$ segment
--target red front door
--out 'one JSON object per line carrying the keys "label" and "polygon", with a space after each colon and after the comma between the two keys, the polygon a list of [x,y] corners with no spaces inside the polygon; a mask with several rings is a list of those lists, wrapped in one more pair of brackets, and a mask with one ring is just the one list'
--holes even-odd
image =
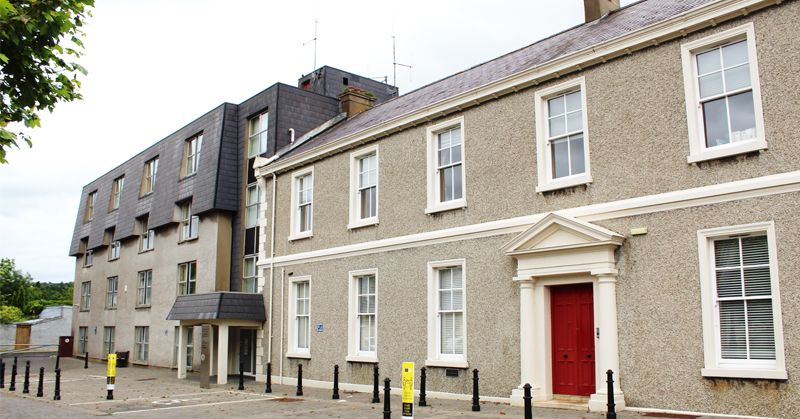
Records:
{"label": "red front door", "polygon": [[588,396],[595,392],[595,385],[593,297],[592,284],[573,285],[551,287],[551,323],[553,370],[553,394],[577,395]]}

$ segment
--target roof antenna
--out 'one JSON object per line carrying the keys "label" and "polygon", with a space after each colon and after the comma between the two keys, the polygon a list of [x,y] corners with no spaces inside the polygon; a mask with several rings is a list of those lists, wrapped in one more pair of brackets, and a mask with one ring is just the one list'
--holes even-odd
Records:
{"label": "roof antenna", "polygon": [[314,25],[315,29],[314,30],[314,38],[302,44],[302,46],[306,46],[309,43],[313,42],[314,44],[314,53],[313,66],[312,73],[317,67],[317,40],[318,38],[317,33],[318,21],[315,17]]}
{"label": "roof antenna", "polygon": [[397,65],[398,66],[400,66],[405,67],[410,69],[413,67],[410,65],[404,64],[396,62],[396,38],[393,34],[392,36],[393,50],[393,86],[397,87],[396,76]]}

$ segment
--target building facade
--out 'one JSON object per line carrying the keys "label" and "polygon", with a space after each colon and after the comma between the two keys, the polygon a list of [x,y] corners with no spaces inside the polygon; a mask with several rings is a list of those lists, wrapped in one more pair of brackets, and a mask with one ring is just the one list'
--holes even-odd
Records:
{"label": "building facade", "polygon": [[342,388],[369,389],[374,364],[396,383],[405,360],[427,367],[428,392],[444,397],[469,398],[471,370],[479,369],[482,398],[520,403],[522,384],[531,383],[536,402],[556,406],[565,398],[582,400],[590,410],[605,410],[607,369],[616,373],[615,401],[626,408],[790,417],[800,412],[800,388],[792,379],[800,363],[799,340],[798,238],[800,190],[797,74],[800,3],[750,0],[648,0],[620,9],[587,0],[587,23],[374,107],[327,130],[279,149],[274,157],[254,161],[256,177],[264,193],[258,266],[264,281],[265,335],[260,341],[261,366],[272,363],[273,382],[293,383],[301,363],[306,385],[330,385],[332,366],[338,363]]}
{"label": "building facade", "polygon": [[[216,357],[215,372],[223,383],[241,361],[250,375],[256,372],[255,342],[263,333],[263,281],[256,269],[259,247],[258,217],[262,196],[254,178],[253,163],[256,156],[269,156],[292,141],[341,119],[337,94],[324,94],[322,86],[337,93],[351,86],[385,92],[382,101],[397,94],[396,88],[325,66],[304,78],[320,81],[301,88],[278,83],[239,104],[223,103],[84,187],[69,254],[76,258],[73,328],[76,353],[102,359],[109,352],[128,351],[133,364],[178,368],[180,374],[198,365],[200,331],[194,324],[214,322]],[[258,305],[261,314],[204,312],[207,301]]]}

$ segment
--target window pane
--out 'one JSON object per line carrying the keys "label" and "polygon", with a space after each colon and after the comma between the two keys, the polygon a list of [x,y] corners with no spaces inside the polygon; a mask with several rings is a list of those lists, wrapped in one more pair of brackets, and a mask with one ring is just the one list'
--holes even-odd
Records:
{"label": "window pane", "polygon": [[440,186],[441,190],[440,195],[440,199],[442,202],[449,201],[453,199],[453,167],[440,170]]}
{"label": "window pane", "polygon": [[450,354],[454,353],[454,319],[455,313],[441,313],[441,353],[446,354]]}
{"label": "window pane", "polygon": [[699,78],[700,96],[702,98],[710,97],[711,96],[720,94],[724,92],[722,74],[723,73],[717,72],[707,75],[703,76]]}
{"label": "window pane", "polygon": [[459,289],[457,290],[453,290],[451,295],[452,301],[452,309],[455,310],[463,310],[463,291]]}
{"label": "window pane", "polygon": [[712,147],[729,143],[729,136],[727,120],[727,111],[726,98],[721,98],[703,104],[703,114],[705,129],[706,143],[707,147]]}
{"label": "window pane", "polygon": [[309,317],[297,317],[297,348],[308,348],[308,339]]}
{"label": "window pane", "polygon": [[456,145],[451,148],[451,162],[453,163],[457,163],[462,161],[462,149],[461,145]]}
{"label": "window pane", "polygon": [[561,96],[548,100],[548,116],[552,117],[563,114],[565,111],[565,100],[564,96]]}
{"label": "window pane", "polygon": [[706,74],[710,72],[719,70],[721,69],[720,54],[719,49],[713,49],[713,50],[697,55],[698,75]]}
{"label": "window pane", "polygon": [[453,310],[453,295],[452,291],[448,290],[439,291],[440,298],[440,310]]}
{"label": "window pane", "polygon": [[718,240],[714,242],[714,249],[715,265],[717,268],[739,266],[740,264],[740,260],[739,239],[725,239],[723,240]]}
{"label": "window pane", "polygon": [[556,117],[551,117],[549,120],[549,136],[550,138],[562,135],[566,132],[566,121],[564,116],[558,116]]}
{"label": "window pane", "polygon": [[567,123],[566,132],[571,132],[578,131],[582,130],[582,111],[578,111],[567,114]]}
{"label": "window pane", "polygon": [[769,264],[769,257],[767,236],[755,236],[753,237],[745,237],[741,238],[743,261],[745,265]]}
{"label": "window pane", "polygon": [[459,128],[455,128],[450,131],[451,139],[451,145],[456,145],[461,143],[461,131],[460,126]]}
{"label": "window pane", "polygon": [[454,324],[453,331],[454,336],[453,349],[453,354],[463,355],[464,351],[464,341],[463,318],[463,313],[459,312],[460,313],[453,313],[453,320]]}
{"label": "window pane", "polygon": [[725,68],[748,62],[747,41],[741,41],[734,44],[728,45],[722,48],[722,55]]}
{"label": "window pane", "polygon": [[579,174],[585,172],[585,165],[584,142],[582,133],[577,135],[570,136],[570,149],[571,175]]}
{"label": "window pane", "polygon": [[460,199],[463,197],[462,172],[462,165],[460,164],[453,167],[453,199]]}
{"label": "window pane", "polygon": [[452,271],[449,269],[440,269],[439,272],[439,277],[440,281],[439,288],[442,289],[448,289],[452,288]]}
{"label": "window pane", "polygon": [[770,267],[758,267],[756,268],[744,268],[745,288],[745,296],[767,296],[771,295],[771,284]]}
{"label": "window pane", "polygon": [[734,269],[732,270],[724,270],[716,272],[717,282],[717,294],[719,298],[734,297],[742,297],[741,277],[741,273],[739,269]]}
{"label": "window pane", "polygon": [[581,101],[581,91],[576,91],[566,95],[566,112],[570,112],[581,109],[582,106]]}
{"label": "window pane", "polygon": [[450,156],[450,149],[448,148],[444,148],[446,149],[439,150],[439,166],[446,165],[450,164],[451,161]]}
{"label": "window pane", "polygon": [[748,334],[750,346],[750,359],[775,360],[775,344],[773,320],[772,302],[769,298],[762,300],[751,300],[747,301]]}
{"label": "window pane", "polygon": [[462,268],[458,267],[454,268],[448,270],[451,272],[452,280],[452,288],[456,289],[459,288],[463,288],[462,272]]}
{"label": "window pane", "polygon": [[551,143],[553,172],[553,178],[559,178],[569,175],[568,157],[568,145],[567,141],[559,141]]}
{"label": "window pane", "polygon": [[721,353],[723,359],[747,359],[746,334],[746,330],[744,310],[744,301],[720,301],[719,305],[720,329]]}
{"label": "window pane", "polygon": [[749,65],[742,65],[726,70],[725,71],[725,88],[727,92],[743,88],[750,87],[751,82],[749,69]]}
{"label": "window pane", "polygon": [[731,134],[731,138],[733,142],[748,140],[752,139],[756,137],[755,115],[754,111],[752,91],[747,92],[728,97],[728,103],[730,107]]}

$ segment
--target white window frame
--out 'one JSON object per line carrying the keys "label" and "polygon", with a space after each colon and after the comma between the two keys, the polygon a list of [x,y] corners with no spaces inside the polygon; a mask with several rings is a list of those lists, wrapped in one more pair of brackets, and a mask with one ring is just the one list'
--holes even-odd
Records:
{"label": "white window frame", "polygon": [[[149,345],[150,339],[149,330],[149,326],[135,326],[134,335],[134,362],[145,363],[149,362]],[[144,356],[142,356],[142,350],[144,350]]]}
{"label": "white window frame", "polygon": [[[242,286],[241,288],[242,292],[251,293],[259,293],[258,274],[258,255],[245,255],[242,260]],[[254,271],[251,273],[245,272],[246,263],[248,259],[253,259],[253,267]],[[252,291],[245,289],[245,281],[252,281],[255,287]]]}
{"label": "white window frame", "polygon": [[79,326],[78,335],[78,350],[80,356],[86,353],[88,348],[88,326]]}
{"label": "white window frame", "polygon": [[140,238],[139,243],[139,253],[154,250],[154,243],[155,233],[153,229],[149,229],[149,216],[138,219],[140,233],[139,234]]}
{"label": "white window frame", "polygon": [[192,214],[192,201],[187,201],[180,205],[181,220],[180,235],[180,241],[187,241],[197,239],[199,235],[199,216]]}
{"label": "white window frame", "polygon": [[199,163],[202,147],[203,134],[199,134],[188,139],[184,143],[183,160],[184,168],[184,173],[183,178],[196,174],[199,168]]}
{"label": "white window frame", "polygon": [[[467,280],[465,259],[452,259],[447,260],[427,262],[428,278],[428,301],[427,338],[427,358],[425,362],[426,366],[435,367],[458,368],[469,368],[467,358],[468,340]],[[463,325],[464,335],[463,339],[464,353],[460,355],[440,354],[440,325],[438,313],[439,302],[438,269],[458,267],[462,269],[463,295]]]}
{"label": "white window frame", "polygon": [[[347,362],[378,363],[378,355],[377,351],[378,343],[378,327],[377,327],[379,316],[378,302],[379,294],[379,282],[377,269],[364,269],[349,272],[348,281],[348,354],[346,358]],[[358,279],[365,276],[373,276],[375,281],[375,319],[376,324],[375,351],[360,351],[360,332],[358,318]]]}
{"label": "white window frame", "polygon": [[83,266],[86,267],[91,267],[93,264],[93,256],[94,250],[92,249],[87,249],[84,254],[84,262]]}
{"label": "white window frame", "polygon": [[[291,178],[291,199],[290,222],[291,224],[289,240],[290,241],[313,237],[314,212],[314,167],[313,166],[293,172]],[[311,225],[309,229],[303,232],[299,231],[300,226],[298,189],[299,179],[307,175],[311,175],[311,192],[312,196],[310,204],[311,212]]]}
{"label": "white window frame", "polygon": [[106,279],[106,283],[107,287],[106,292],[106,300],[105,309],[116,309],[118,300],[119,276],[111,276]]}
{"label": "white window frame", "polygon": [[[688,163],[693,163],[767,149],[768,147],[765,134],[758,67],[754,25],[750,23],[690,42],[681,45],[681,52],[685,93],[690,153],[687,159]],[[722,45],[746,39],[756,127],[756,139],[738,142],[707,148],[706,144],[697,78],[696,58],[698,54]]]}
{"label": "white window frame", "polygon": [[124,186],[124,182],[125,176],[121,176],[113,180],[112,184],[111,207],[111,211],[118,209],[120,205],[121,201],[121,196]]}
{"label": "white window frame", "polygon": [[114,353],[115,345],[115,326],[104,326],[103,333],[103,348],[104,354]]}
{"label": "white window frame", "polygon": [[154,157],[144,163],[143,175],[142,180],[142,187],[141,196],[145,196],[153,193],[157,176],[158,164],[159,157]]}
{"label": "white window frame", "polygon": [[[704,343],[704,368],[700,371],[703,377],[722,377],[768,379],[784,380],[788,378],[785,366],[784,348],[777,255],[774,221],[749,224],[708,229],[697,231],[702,305],[702,316]],[[748,234],[766,234],[768,243],[770,266],[772,303],[775,340],[776,359],[773,367],[766,367],[744,361],[740,364],[735,364],[728,360],[721,362],[720,347],[720,335],[715,302],[715,279],[713,259],[713,240],[722,238]]]}
{"label": "white window frame", "polygon": [[137,294],[136,307],[149,307],[152,302],[152,270],[146,270],[137,272]]}
{"label": "white window frame", "polygon": [[[588,121],[588,113],[585,77],[579,77],[535,92],[535,106],[536,130],[537,187],[535,191],[541,193],[580,185],[592,183],[590,160],[590,139]],[[584,173],[554,179],[552,173],[552,152],[549,144],[548,105],[547,101],[551,98],[579,90],[581,94],[581,98],[585,169]]]}
{"label": "white window frame", "polygon": [[[254,182],[246,186],[245,201],[245,228],[250,228],[257,227],[259,223],[261,193],[261,189],[258,183]],[[253,212],[254,212],[254,219],[252,223],[250,219]]]}
{"label": "white window frame", "polygon": [[[197,293],[197,261],[189,261],[178,264],[177,295],[192,295]],[[192,279],[193,275],[195,279]]]}
{"label": "white window frame", "polygon": [[109,253],[109,261],[113,261],[119,259],[121,251],[121,241],[117,240],[113,240],[111,243]]}
{"label": "white window frame", "polygon": [[88,194],[87,199],[87,204],[85,212],[84,221],[87,222],[93,220],[97,197],[97,190],[96,190]]}
{"label": "white window frame", "polygon": [[[266,152],[268,146],[267,139],[268,141],[269,117],[269,112],[265,111],[248,119],[248,137],[247,148],[248,158],[252,158],[260,155]],[[253,121],[258,119],[261,130],[257,132],[252,132]],[[257,135],[258,139],[259,149],[257,150],[252,147],[253,141]],[[266,124],[262,121],[266,120]]]}
{"label": "white window frame", "polygon": [[81,283],[81,292],[80,307],[80,311],[89,311],[91,303],[91,281],[85,281]]}
{"label": "white window frame", "polygon": [[[285,357],[292,358],[296,358],[311,359],[311,331],[312,327],[311,318],[311,303],[312,299],[310,290],[311,276],[300,276],[298,277],[293,277],[289,280],[288,311],[288,351]],[[308,314],[309,320],[308,341],[308,348],[298,348],[297,346],[296,309],[296,300],[297,296],[296,285],[302,282],[308,283],[309,291],[309,299],[308,297],[309,307]]]}
{"label": "white window frame", "polygon": [[[468,205],[466,198],[467,194],[466,173],[467,169],[466,158],[466,131],[463,116],[441,122],[426,128],[427,148],[427,205],[424,213],[429,214],[456,209],[464,208]],[[443,202],[439,200],[440,194],[440,185],[438,173],[438,134],[449,130],[456,127],[460,127],[461,133],[461,152],[462,196],[461,198]]]}
{"label": "white window frame", "polygon": [[[348,229],[353,229],[378,224],[380,183],[380,163],[379,148],[378,143],[356,151],[350,154],[350,183],[349,188],[350,192],[349,205],[349,218]],[[375,215],[371,217],[362,218],[360,208],[360,163],[361,159],[369,156],[374,154],[376,163],[376,174]]]}

